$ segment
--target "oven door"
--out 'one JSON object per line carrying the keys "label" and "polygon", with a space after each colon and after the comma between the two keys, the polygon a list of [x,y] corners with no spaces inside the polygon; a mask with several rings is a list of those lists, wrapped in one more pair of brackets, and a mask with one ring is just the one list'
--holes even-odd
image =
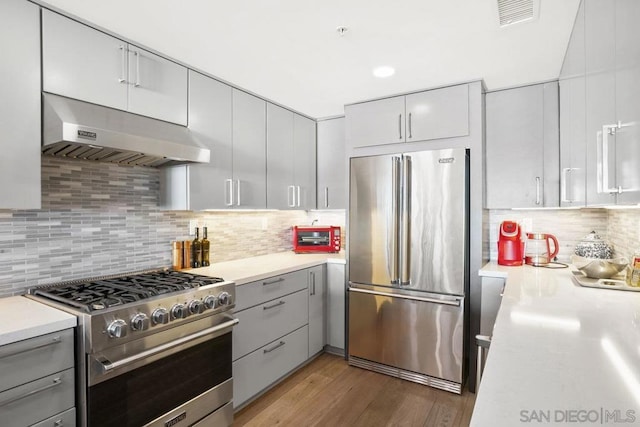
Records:
{"label": "oven door", "polygon": [[331,246],[332,239],[331,234],[331,230],[308,230],[298,229],[296,237],[296,250],[303,251],[327,251],[331,249],[332,245]]}
{"label": "oven door", "polygon": [[175,328],[93,355],[88,355],[87,425],[93,427],[190,426],[218,409],[225,413],[223,419],[228,419],[228,426],[232,419],[232,405],[227,405],[232,399],[232,327],[239,321],[227,315],[219,315],[181,325]]}

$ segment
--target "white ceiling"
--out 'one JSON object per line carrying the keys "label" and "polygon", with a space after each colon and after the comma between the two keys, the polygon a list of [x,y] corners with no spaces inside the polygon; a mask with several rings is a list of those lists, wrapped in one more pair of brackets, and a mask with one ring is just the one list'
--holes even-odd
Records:
{"label": "white ceiling", "polygon": [[[201,0],[43,0],[54,6],[245,89],[315,118],[344,114],[343,105],[372,98],[483,78],[489,90],[554,79],[558,76],[578,6],[580,0],[541,0],[539,19],[502,28],[498,26],[497,0],[269,0],[231,0],[223,1]],[[372,68],[388,64],[397,70],[394,76],[384,79],[373,78]],[[348,26],[348,32],[341,38],[336,31],[337,26]]]}

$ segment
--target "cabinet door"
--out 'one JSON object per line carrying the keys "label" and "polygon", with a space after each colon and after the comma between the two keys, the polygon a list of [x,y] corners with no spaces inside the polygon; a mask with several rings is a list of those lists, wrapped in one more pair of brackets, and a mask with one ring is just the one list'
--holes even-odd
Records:
{"label": "cabinet door", "polygon": [[238,208],[265,209],[266,205],[266,101],[236,89],[233,89],[233,164],[234,186],[234,206]]}
{"label": "cabinet door", "polygon": [[327,297],[326,318],[327,344],[332,348],[344,350],[345,348],[345,264],[327,263]]}
{"label": "cabinet door", "polygon": [[187,95],[188,75],[185,67],[137,47],[129,44],[128,63],[128,80],[130,84],[128,95],[128,110],[134,113],[187,126]]}
{"label": "cabinet door", "polygon": [[603,172],[607,177],[610,188],[615,184],[615,153],[612,135],[605,135],[609,142],[606,154],[610,161],[604,166],[603,159],[603,126],[616,123],[615,104],[616,85],[615,78],[615,8],[611,2],[606,0],[586,0],[585,4],[586,90],[586,133],[587,205],[592,206],[614,204],[616,199],[614,194],[610,194],[603,189]]}
{"label": "cabinet door", "polygon": [[640,202],[640,42],[640,2],[632,0],[616,0],[615,5],[616,15],[615,19],[616,27],[615,35],[616,69],[616,119],[622,123],[622,128],[617,131],[615,137],[616,172],[616,185],[622,187],[623,192],[617,196],[617,204],[635,204]]}
{"label": "cabinet door", "polygon": [[190,70],[189,75],[189,119],[188,128],[201,144],[212,152],[210,164],[187,165],[189,171],[190,209],[195,210],[224,208],[231,205],[232,163],[232,87]]}
{"label": "cabinet door", "polygon": [[40,31],[39,26],[39,7],[31,3],[20,0],[0,1],[0,50],[3,54],[2,75],[0,82],[0,128],[0,146],[2,150],[0,157],[0,199],[0,209],[39,209],[41,205],[40,161],[41,157]]}
{"label": "cabinet door", "polygon": [[501,303],[503,290],[505,285],[505,279],[503,278],[483,277],[481,281],[482,285],[481,294],[481,307],[480,334],[483,335],[492,336],[494,326],[499,308]]}
{"label": "cabinet door", "polygon": [[294,113],[271,103],[267,103],[267,209],[290,209],[295,208],[295,193],[293,163],[296,159],[293,150]]}
{"label": "cabinet door", "polygon": [[346,133],[347,143],[352,147],[359,147],[381,145],[401,142],[405,142],[405,96],[399,96],[380,100],[345,106],[346,122]]}
{"label": "cabinet door", "polygon": [[316,122],[300,115],[294,113],[293,118],[293,159],[294,183],[296,187],[296,208],[307,210],[316,208]]}
{"label": "cabinet door", "polygon": [[43,90],[60,95],[122,110],[127,110],[127,43],[96,30],[50,11],[42,9],[42,50]]}
{"label": "cabinet door", "polygon": [[536,85],[488,93],[486,97],[486,156],[487,208],[520,208],[544,206],[542,198],[544,146],[543,141],[544,100],[542,85]]}
{"label": "cabinet door", "polygon": [[347,163],[345,151],[345,118],[334,119],[317,122],[317,209],[346,209],[347,191]]}
{"label": "cabinet door", "polygon": [[326,300],[324,265],[308,269],[309,311],[309,348],[308,353],[309,357],[314,355],[323,350],[326,341],[325,320],[325,298]]}
{"label": "cabinet door", "polygon": [[406,95],[406,142],[465,136],[469,134],[469,103],[468,86],[467,84]]}

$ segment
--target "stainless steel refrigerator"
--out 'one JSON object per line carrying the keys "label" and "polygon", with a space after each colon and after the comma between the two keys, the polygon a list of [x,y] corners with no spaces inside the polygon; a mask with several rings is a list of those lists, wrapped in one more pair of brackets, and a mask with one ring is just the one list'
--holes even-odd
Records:
{"label": "stainless steel refrigerator", "polygon": [[348,359],[350,364],[458,393],[462,389],[465,346],[465,292],[468,280],[468,152],[464,149],[447,149],[391,155],[352,158],[350,164],[350,192],[348,246],[349,274]]}

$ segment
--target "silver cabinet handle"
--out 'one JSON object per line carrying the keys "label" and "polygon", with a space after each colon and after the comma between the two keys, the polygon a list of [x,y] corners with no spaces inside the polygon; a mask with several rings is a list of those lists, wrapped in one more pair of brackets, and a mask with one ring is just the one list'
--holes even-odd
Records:
{"label": "silver cabinet handle", "polygon": [[329,207],[329,188],[327,187],[325,187],[324,192],[324,196],[325,204],[324,202],[325,208],[327,208]]}
{"label": "silver cabinet handle", "polygon": [[285,304],[285,301],[279,300],[278,302],[268,306],[263,306],[263,310],[267,310],[281,306]]}
{"label": "silver cabinet handle", "polygon": [[617,130],[623,127],[622,123],[619,120],[616,124],[606,125],[602,125],[602,159],[599,165],[600,167],[598,185],[598,193],[620,194],[624,192],[621,186],[616,187],[609,187],[609,135],[615,135]]}
{"label": "silver cabinet handle", "polygon": [[401,141],[402,139],[402,114],[399,114],[398,122],[399,138]]}
{"label": "silver cabinet handle", "polygon": [[351,287],[349,289],[350,292],[364,293],[367,294],[383,296],[387,297],[404,299],[438,304],[454,306],[460,307],[461,303],[461,298],[449,299],[440,299],[424,297],[419,297],[407,295],[389,293]]}
{"label": "silver cabinet handle", "polygon": [[265,354],[269,353],[285,345],[286,343],[283,341],[281,341],[273,347],[268,349],[264,349],[263,352]]}
{"label": "silver cabinet handle", "polygon": [[274,280],[269,281],[265,281],[263,282],[263,286],[268,285],[275,284],[286,280],[282,277],[279,278]]}
{"label": "silver cabinet handle", "polygon": [[291,185],[287,187],[287,206],[291,208],[295,207],[295,186]]}
{"label": "silver cabinet handle", "polygon": [[302,187],[298,186],[296,188],[297,195],[297,199],[296,206],[299,207],[301,206],[301,188]]}
{"label": "silver cabinet handle", "polygon": [[315,281],[315,272],[311,271],[309,271],[311,280],[310,285],[310,295],[314,296],[316,292]]}
{"label": "silver cabinet handle", "polygon": [[412,139],[412,113],[409,113],[408,116],[408,128],[409,126],[408,133],[408,138]]}
{"label": "silver cabinet handle", "polygon": [[237,193],[236,206],[240,206],[241,204],[241,182],[239,178],[237,181]]}
{"label": "silver cabinet handle", "polygon": [[401,186],[404,190],[404,194],[401,195],[401,222],[400,226],[401,232],[400,260],[401,264],[400,281],[400,286],[408,286],[410,283],[410,255],[411,251],[410,232],[411,204],[411,178],[412,160],[410,156],[403,156],[402,175],[402,181]]}
{"label": "silver cabinet handle", "polygon": [[0,359],[13,356],[30,351],[41,348],[46,347],[57,344],[61,342],[61,336],[54,336],[50,341],[33,346],[27,348],[23,348],[16,351],[4,352],[0,352]]}
{"label": "silver cabinet handle", "polygon": [[113,370],[136,362],[173,348],[197,339],[214,333],[230,329],[240,321],[236,318],[232,318],[232,319],[210,328],[205,329],[198,332],[175,340],[136,354],[136,355],[124,358],[118,361],[112,362],[105,358],[96,359],[102,366],[103,373],[105,373]]}
{"label": "silver cabinet handle", "polygon": [[126,83],[126,56],[127,50],[125,46],[120,44],[119,48],[121,52],[121,71],[119,79],[118,77],[118,82],[121,83]]}
{"label": "silver cabinet handle", "polygon": [[60,419],[54,422],[54,427],[62,427],[64,426],[64,422]]}
{"label": "silver cabinet handle", "polygon": [[60,385],[62,381],[61,377],[55,377],[52,382],[52,383],[47,385],[28,392],[24,394],[14,397],[5,400],[0,402],[0,407],[6,406],[10,404],[25,398],[29,397],[47,390]]}
{"label": "silver cabinet handle", "polygon": [[390,242],[391,261],[390,270],[391,284],[399,284],[399,244],[398,239],[400,223],[399,219],[400,215],[400,170],[401,161],[400,157],[393,156],[392,159],[392,198],[391,221],[392,232]]}
{"label": "silver cabinet handle", "polygon": [[536,182],[536,199],[535,203],[536,205],[540,205],[541,203],[541,182],[540,177],[537,177],[535,178]]}
{"label": "silver cabinet handle", "polygon": [[134,55],[136,58],[136,67],[135,80],[134,87],[139,87],[141,83],[140,78],[140,54],[138,51],[134,51]]}
{"label": "silver cabinet handle", "polygon": [[[228,206],[233,206],[233,180],[231,179],[226,179],[225,182],[225,205]],[[229,201],[228,203],[227,201],[227,197]]]}
{"label": "silver cabinet handle", "polygon": [[567,199],[568,174],[574,169],[570,168],[564,168],[562,169],[561,178],[561,202],[566,203],[570,203],[573,201],[569,199]]}

